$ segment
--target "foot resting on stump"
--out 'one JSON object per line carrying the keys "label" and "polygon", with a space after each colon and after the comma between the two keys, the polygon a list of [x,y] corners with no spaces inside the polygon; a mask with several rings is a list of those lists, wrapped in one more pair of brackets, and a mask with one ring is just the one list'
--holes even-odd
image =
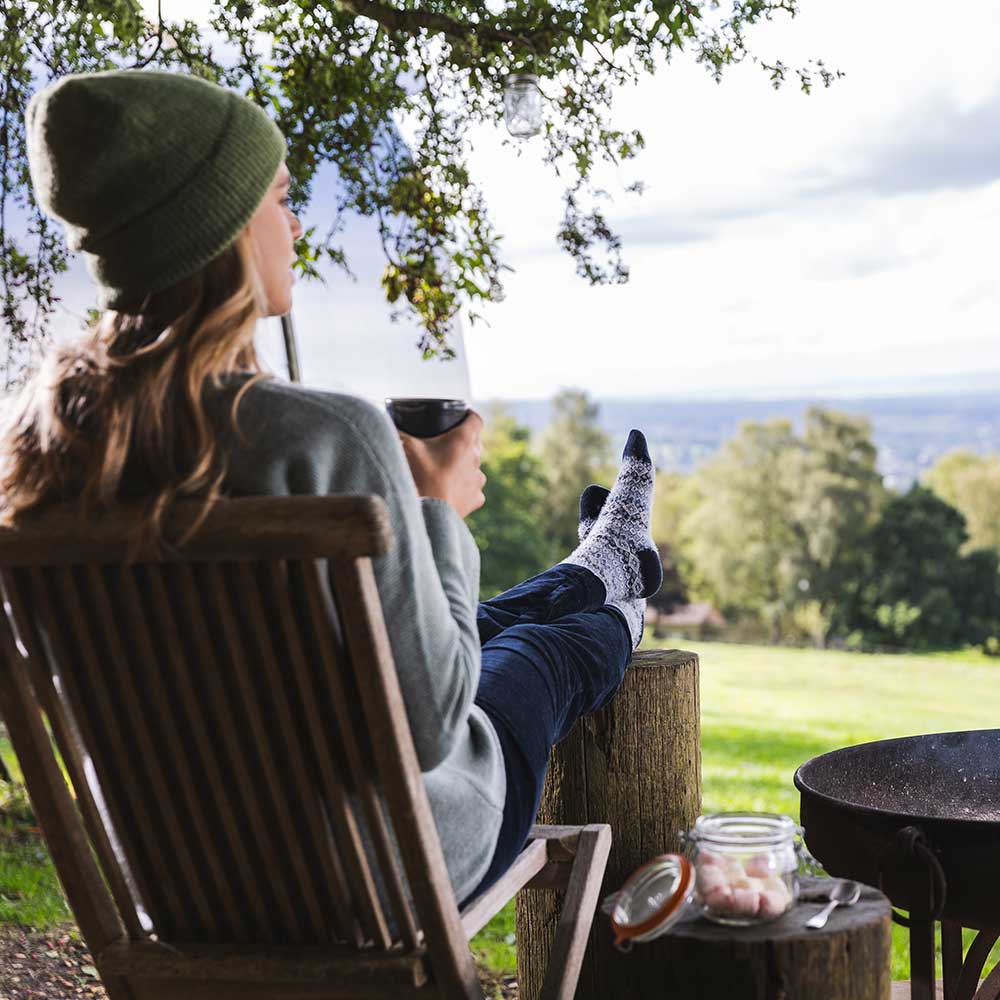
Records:
{"label": "foot resting on stump", "polygon": [[[594,484],[587,487],[580,496],[580,520],[578,528],[578,535],[580,542],[584,541],[592,530],[611,491],[599,485]],[[637,648],[641,641],[644,628],[644,617],[646,602],[643,598],[610,602],[608,606],[616,609],[626,622],[631,638],[633,650]]]}
{"label": "foot resting on stump", "polygon": [[[585,567],[592,572],[605,584],[608,603],[648,597],[656,593],[662,583],[662,566],[650,533],[650,522],[655,474],[644,436],[635,429],[630,434],[624,450],[622,464],[618,477],[585,538],[564,563]],[[588,488],[581,500],[581,515],[592,512],[597,495]]]}
{"label": "foot resting on stump", "polygon": [[593,484],[585,488],[580,498],[580,518],[578,528],[578,538],[580,542],[584,541],[592,529],[610,493],[608,489],[599,485]]}

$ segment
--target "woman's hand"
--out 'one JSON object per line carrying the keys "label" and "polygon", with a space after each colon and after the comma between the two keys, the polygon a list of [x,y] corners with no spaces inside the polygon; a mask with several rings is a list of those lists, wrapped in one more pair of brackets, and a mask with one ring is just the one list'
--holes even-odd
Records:
{"label": "woman's hand", "polygon": [[482,450],[481,445],[482,417],[473,410],[458,426],[443,434],[430,438],[419,438],[400,432],[403,448],[420,496],[445,500],[464,518],[484,505],[485,499],[483,491],[486,479],[480,468]]}

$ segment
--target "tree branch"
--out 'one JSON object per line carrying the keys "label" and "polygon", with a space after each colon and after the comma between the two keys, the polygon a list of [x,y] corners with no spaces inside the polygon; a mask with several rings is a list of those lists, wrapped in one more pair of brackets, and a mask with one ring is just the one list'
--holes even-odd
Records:
{"label": "tree branch", "polygon": [[152,62],[161,50],[164,37],[164,23],[162,13],[162,0],[158,0],[157,7],[157,20],[158,24],[156,38],[156,45],[152,52],[145,58],[137,61],[129,68],[136,69],[143,68]]}
{"label": "tree branch", "polygon": [[531,43],[540,33],[521,35],[488,25],[459,21],[447,15],[419,10],[401,10],[379,0],[337,0],[340,7],[356,16],[363,16],[375,21],[391,32],[401,32],[413,36],[421,29],[455,38],[479,37],[495,41]]}

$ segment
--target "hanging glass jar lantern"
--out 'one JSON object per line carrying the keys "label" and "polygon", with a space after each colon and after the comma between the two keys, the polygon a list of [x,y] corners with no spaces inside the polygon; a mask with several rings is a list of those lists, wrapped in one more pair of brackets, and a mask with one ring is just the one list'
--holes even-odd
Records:
{"label": "hanging glass jar lantern", "polygon": [[506,126],[511,135],[520,139],[526,139],[540,133],[543,127],[542,106],[542,95],[538,83],[538,76],[530,73],[517,73],[507,77],[504,95],[504,109]]}

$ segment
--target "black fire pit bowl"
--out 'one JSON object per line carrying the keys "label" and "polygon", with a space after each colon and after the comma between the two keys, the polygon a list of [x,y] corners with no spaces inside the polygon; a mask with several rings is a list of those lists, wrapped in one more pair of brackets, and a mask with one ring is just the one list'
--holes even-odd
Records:
{"label": "black fire pit bowl", "polygon": [[896,906],[978,928],[1000,926],[1000,730],[980,730],[899,738],[843,748],[814,758],[798,768],[794,781],[801,794],[801,820],[809,850],[831,874],[881,886]]}

